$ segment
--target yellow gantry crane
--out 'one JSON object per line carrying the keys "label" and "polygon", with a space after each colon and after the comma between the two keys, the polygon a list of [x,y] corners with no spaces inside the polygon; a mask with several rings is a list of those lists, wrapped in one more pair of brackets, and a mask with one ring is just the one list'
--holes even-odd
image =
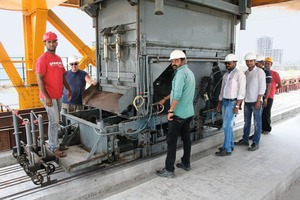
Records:
{"label": "yellow gantry crane", "polygon": [[[72,31],[51,9],[56,6],[65,6],[77,8],[80,6],[80,0],[71,0],[67,1],[63,0],[6,0],[1,2],[0,9],[16,11],[22,12],[23,16],[23,30],[25,46],[25,61],[12,61],[0,41],[0,62],[4,68],[19,96],[19,108],[22,109],[37,108],[43,106],[39,98],[39,89],[37,83],[35,71],[35,63],[37,59],[44,51],[44,44],[42,40],[42,36],[46,31],[46,27],[47,21],[51,23],[82,55],[83,59],[81,60],[79,68],[83,70],[89,63],[96,67],[96,57],[95,48],[92,49],[82,42]],[[254,0],[250,1],[246,0],[238,0],[242,3],[251,2],[251,6],[257,6],[285,2],[291,0]],[[21,63],[19,62],[25,63],[26,73],[26,81],[24,82],[19,75],[13,63]]]}
{"label": "yellow gantry crane", "polygon": [[[25,60],[21,61],[12,61],[0,41],[0,62],[18,93],[19,99],[19,108],[24,109],[41,107],[43,106],[39,98],[39,89],[37,83],[35,69],[35,63],[37,59],[44,51],[44,44],[42,38],[46,30],[47,21],[53,25],[82,55],[83,59],[81,60],[79,68],[83,70],[89,63],[96,67],[96,59],[95,48],[92,49],[85,44],[51,9],[52,8],[59,5],[77,8],[79,7],[79,0],[72,0],[68,1],[62,0],[8,0],[4,1],[1,1],[0,8],[1,9],[23,12],[23,27],[25,54]],[[25,64],[26,72],[26,82],[23,81],[15,68],[14,63],[19,63],[21,62]]]}

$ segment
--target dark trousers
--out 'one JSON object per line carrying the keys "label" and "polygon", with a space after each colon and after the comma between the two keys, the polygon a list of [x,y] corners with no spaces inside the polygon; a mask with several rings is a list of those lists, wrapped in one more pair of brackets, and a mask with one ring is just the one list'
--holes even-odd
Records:
{"label": "dark trousers", "polygon": [[263,108],[262,119],[262,131],[266,131],[271,132],[272,129],[271,124],[271,110],[273,102],[273,99],[268,98],[267,102],[267,106]]}
{"label": "dark trousers", "polygon": [[192,119],[192,117],[191,117],[184,119],[177,117],[179,116],[174,116],[172,121],[169,121],[168,125],[167,144],[167,155],[165,163],[165,167],[167,171],[174,172],[175,168],[174,166],[176,158],[177,140],[179,135],[180,135],[183,143],[183,155],[181,159],[181,161],[185,166],[190,165],[191,144],[190,133],[190,123]]}

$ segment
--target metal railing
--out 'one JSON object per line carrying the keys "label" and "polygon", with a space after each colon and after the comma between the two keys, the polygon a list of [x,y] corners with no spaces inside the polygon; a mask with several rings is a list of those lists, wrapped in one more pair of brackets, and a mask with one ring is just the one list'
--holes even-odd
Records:
{"label": "metal railing", "polygon": [[[25,63],[25,58],[23,57],[10,57],[14,65],[24,83],[26,79],[26,72],[25,74],[26,68]],[[5,84],[11,83],[11,81],[1,64],[0,62],[0,85]],[[96,68],[91,65],[90,65],[84,70],[89,73],[92,78],[96,78]],[[64,64],[66,70],[69,70],[68,61],[68,57],[61,57]],[[19,62],[13,62],[16,61],[18,61]],[[23,60],[24,62],[22,62]]]}

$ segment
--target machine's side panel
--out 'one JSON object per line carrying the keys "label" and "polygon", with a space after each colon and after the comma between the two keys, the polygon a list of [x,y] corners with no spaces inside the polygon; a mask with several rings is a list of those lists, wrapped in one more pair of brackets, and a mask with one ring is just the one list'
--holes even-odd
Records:
{"label": "machine's side panel", "polygon": [[234,15],[207,8],[202,6],[197,6],[182,2],[175,5],[169,4],[164,5],[164,15],[154,15],[154,3],[147,1],[146,4],[146,18],[145,22],[140,24],[145,26],[145,32],[148,45],[155,46],[184,47],[198,49],[212,49],[224,51],[230,50],[230,47],[233,42],[232,29],[234,19]]}

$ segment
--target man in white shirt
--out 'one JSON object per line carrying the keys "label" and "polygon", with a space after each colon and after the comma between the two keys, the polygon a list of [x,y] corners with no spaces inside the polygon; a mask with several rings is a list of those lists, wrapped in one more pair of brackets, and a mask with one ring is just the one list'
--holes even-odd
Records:
{"label": "man in white shirt", "polygon": [[[248,69],[245,73],[246,77],[246,93],[244,101],[244,121],[243,138],[234,144],[238,145],[244,145],[248,146],[248,151],[256,151],[259,147],[259,143],[261,135],[262,127],[262,99],[266,89],[266,76],[263,70],[255,66],[256,55],[252,53],[245,54],[245,59]],[[251,128],[252,112],[254,117],[254,133],[253,142],[249,148],[249,136]]]}
{"label": "man in white shirt", "polygon": [[239,107],[245,95],[246,78],[244,73],[236,67],[237,63],[237,57],[233,54],[228,54],[225,58],[225,65],[228,71],[223,76],[221,89],[219,97],[219,101],[217,107],[217,111],[220,112],[222,108],[223,123],[224,137],[224,141],[223,146],[219,148],[219,151],[215,153],[218,156],[229,156],[234,148],[233,125],[234,115],[238,114]]}

